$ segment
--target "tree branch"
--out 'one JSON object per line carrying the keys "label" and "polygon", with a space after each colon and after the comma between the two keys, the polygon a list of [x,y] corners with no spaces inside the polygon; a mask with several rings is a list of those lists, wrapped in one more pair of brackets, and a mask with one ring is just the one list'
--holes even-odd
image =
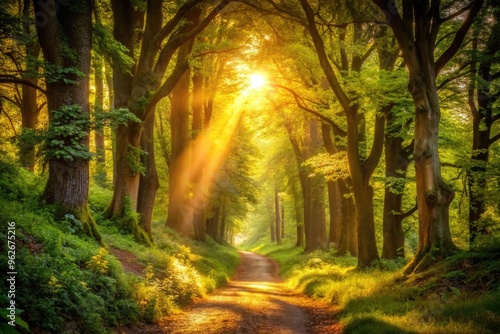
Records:
{"label": "tree branch", "polygon": [[398,215],[402,218],[400,219],[404,219],[410,216],[418,210],[418,205],[416,204],[415,203],[414,207],[407,211],[407,212],[401,213]]}
{"label": "tree branch", "polygon": [[328,59],[325,49],[323,41],[319,33],[315,23],[314,14],[309,4],[306,0],[299,0],[300,3],[306,15],[307,23],[307,29],[308,29],[314,44],[318,57],[321,66],[334,93],[345,111],[349,110],[352,102],[342,88]]}
{"label": "tree branch", "polygon": [[15,77],[16,76],[6,75],[0,75],[0,84],[5,83],[9,83],[20,84],[25,85],[38,90],[44,94],[46,95],[47,94],[46,90],[28,80]]}
{"label": "tree branch", "polygon": [[332,126],[332,127],[337,134],[341,136],[346,136],[347,132],[339,127],[333,120],[326,116],[320,113],[309,108],[302,104],[300,96],[293,90],[287,87],[277,84],[270,84],[271,87],[275,87],[283,89],[287,91],[292,94],[295,100],[298,107],[303,110],[314,115]]}
{"label": "tree branch", "polygon": [[470,27],[483,4],[484,0],[475,0],[472,4],[461,26],[457,32],[451,44],[437,60],[434,66],[435,72],[436,77],[443,68],[449,61],[459,50],[465,38]]}
{"label": "tree branch", "polygon": [[488,146],[490,146],[499,140],[500,140],[500,133],[499,133],[496,135],[491,138],[490,137],[489,144]]}
{"label": "tree branch", "polygon": [[20,103],[2,94],[0,94],[0,99],[4,99],[17,107],[20,108]]}
{"label": "tree branch", "polygon": [[468,62],[464,64],[456,71],[458,73],[457,74],[451,77],[447,78],[440,83],[437,87],[437,89],[438,91],[442,89],[449,83],[452,81],[461,77],[472,72],[472,70],[470,70],[466,72],[460,73],[460,71],[461,71],[468,66],[470,66],[472,62]]}
{"label": "tree branch", "polygon": [[441,22],[443,22],[443,23],[452,19],[460,15],[470,9],[471,9],[472,6],[474,2],[472,2],[465,6],[463,7],[456,12],[455,12],[444,18],[441,18]]}
{"label": "tree branch", "polygon": [[12,120],[3,107],[3,106],[0,102],[0,115],[3,112],[9,121],[13,130],[13,131],[15,135],[16,137],[17,135],[17,133],[14,125]]}

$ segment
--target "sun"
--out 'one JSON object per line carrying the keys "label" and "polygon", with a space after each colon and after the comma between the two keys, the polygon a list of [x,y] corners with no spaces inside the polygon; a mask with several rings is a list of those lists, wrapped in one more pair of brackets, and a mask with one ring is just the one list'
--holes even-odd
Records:
{"label": "sun", "polygon": [[266,78],[262,74],[256,73],[252,73],[254,74],[250,74],[248,78],[249,78],[250,87],[248,88],[253,89],[257,89],[265,85],[266,83]]}

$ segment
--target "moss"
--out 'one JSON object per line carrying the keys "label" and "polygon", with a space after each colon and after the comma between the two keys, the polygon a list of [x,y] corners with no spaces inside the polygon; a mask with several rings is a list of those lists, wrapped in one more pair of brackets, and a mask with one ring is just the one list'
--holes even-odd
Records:
{"label": "moss", "polygon": [[120,223],[121,228],[128,233],[132,234],[137,242],[145,245],[152,246],[153,242],[149,236],[139,225],[139,215],[132,209],[132,205],[130,197],[125,197],[123,201],[123,216],[118,219]]}

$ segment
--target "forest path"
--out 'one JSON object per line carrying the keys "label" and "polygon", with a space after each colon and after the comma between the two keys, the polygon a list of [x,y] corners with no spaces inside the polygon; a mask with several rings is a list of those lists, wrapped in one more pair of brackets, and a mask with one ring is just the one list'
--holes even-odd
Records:
{"label": "forest path", "polygon": [[278,266],[276,262],[264,256],[249,252],[240,251],[241,262],[237,269],[235,276],[227,286],[218,290],[213,294],[204,299],[198,301],[181,313],[170,317],[160,326],[144,327],[137,331],[131,331],[127,333],[160,333],[245,334],[263,333],[284,334],[303,334],[307,333],[322,334],[342,333],[340,324],[335,320],[333,308],[312,300],[302,294],[296,293],[287,289],[277,276]]}

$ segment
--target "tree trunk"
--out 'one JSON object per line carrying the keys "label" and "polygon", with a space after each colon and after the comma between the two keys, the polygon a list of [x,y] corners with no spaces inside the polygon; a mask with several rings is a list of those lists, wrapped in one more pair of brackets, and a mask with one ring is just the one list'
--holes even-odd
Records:
{"label": "tree trunk", "polygon": [[276,228],[275,221],[274,219],[270,219],[269,223],[270,235],[271,241],[272,243],[276,242]]}
{"label": "tree trunk", "polygon": [[276,240],[279,245],[281,242],[281,229],[280,212],[279,193],[278,189],[279,188],[275,187],[274,199],[275,205],[275,220],[276,226],[275,224],[276,233],[275,231],[276,236]]}
{"label": "tree trunk", "polygon": [[[23,84],[22,89],[21,111],[22,125],[23,130],[22,135],[19,140],[19,157],[21,166],[32,172],[34,171],[36,154],[35,149],[35,142],[33,138],[34,132],[39,122],[38,115],[39,117],[39,111],[37,101],[37,92],[34,88],[24,85]],[[28,80],[36,85],[39,80],[35,79],[28,78],[24,80]]]}
{"label": "tree trunk", "polygon": [[[383,217],[383,243],[382,258],[389,259],[394,259],[398,257],[404,258],[404,249],[405,237],[402,226],[402,221],[407,215],[403,214],[402,209],[404,185],[406,174],[410,161],[408,152],[404,152],[403,147],[403,139],[395,134],[386,134],[385,139],[385,174],[386,178],[392,178],[392,181],[385,187]],[[393,118],[391,114],[386,115],[387,128],[390,128]]]}
{"label": "tree trunk", "polygon": [[[114,187],[113,198],[106,212],[107,217],[116,221],[122,229],[133,234],[136,241],[143,243],[150,244],[149,238],[146,232],[139,227],[139,222],[136,216],[140,174],[145,172],[141,163],[140,139],[143,125],[135,122],[130,122],[126,125],[118,125],[115,134],[114,161],[113,183]],[[129,50],[129,56],[135,60],[134,54],[136,38],[135,30],[139,17],[130,0],[112,0],[111,4],[114,18],[113,34],[114,38]],[[132,92],[134,79],[133,75],[136,71],[136,64],[133,65],[131,71],[124,70],[123,65],[118,62],[113,62],[113,85],[114,91],[113,96],[115,109],[127,108],[132,112],[129,104]]]}
{"label": "tree trunk", "polygon": [[[319,249],[327,250],[328,246],[326,233],[325,200],[324,178],[320,175],[316,175],[311,177],[305,182],[306,188],[304,195],[305,216],[304,220],[306,241],[305,248],[306,253]],[[316,154],[321,146],[321,138],[319,137],[318,130],[319,122],[316,120],[309,120],[309,144],[307,157],[310,157]]]}
{"label": "tree trunk", "polygon": [[[96,163],[96,171],[94,176],[94,180],[101,186],[107,186],[107,177],[105,159],[105,146],[104,129],[95,129],[94,134],[95,151],[96,157],[95,159]],[[96,59],[93,64],[95,77],[94,79],[95,83],[94,113],[103,113],[104,97],[104,88],[103,65],[100,59]]]}
{"label": "tree trunk", "polygon": [[281,205],[281,238],[283,239],[285,236],[285,215],[284,200]]}
{"label": "tree trunk", "polygon": [[452,240],[449,225],[449,206],[454,196],[454,191],[442,180],[438,150],[438,130],[440,115],[437,92],[433,82],[424,83],[420,80],[413,79],[411,90],[416,105],[415,134],[415,140],[414,155],[416,172],[417,194],[417,201],[419,217],[419,241],[416,255],[408,267],[408,271],[425,269],[428,265],[426,257],[430,260],[436,256],[441,256],[445,257],[451,254],[456,248]]}
{"label": "tree trunk", "polygon": [[[166,225],[182,235],[189,237],[194,237],[193,214],[193,207],[189,195],[191,159],[189,145],[189,123],[190,75],[191,71],[189,69],[181,75],[172,91],[171,100],[171,115],[170,119],[171,139],[171,163],[169,171],[169,193],[168,216]],[[185,43],[179,48],[178,55],[178,61],[189,58],[194,42],[194,37]],[[188,18],[195,22],[199,22],[201,11],[197,10]],[[188,29],[189,25],[183,28]]]}
{"label": "tree trunk", "polygon": [[[438,133],[440,117],[440,110],[436,80],[438,74],[457,52],[460,48],[474,19],[482,6],[483,0],[472,1],[460,26],[453,35],[453,41],[436,61],[434,57],[437,39],[442,25],[440,3],[426,1],[402,3],[402,17],[396,6],[391,6],[391,15],[388,24],[391,28],[402,51],[402,55],[409,72],[409,91],[412,96],[415,107],[415,134],[414,155],[416,174],[418,212],[419,216],[419,241],[416,255],[407,268],[406,272],[419,271],[424,269],[436,259],[445,257],[453,253],[457,249],[452,240],[449,225],[449,206],[454,196],[454,191],[442,180],[438,148]],[[383,11],[389,9],[389,0],[372,0]]]}
{"label": "tree trunk", "polygon": [[[495,64],[493,60],[500,47],[500,40],[498,36],[500,33],[500,11],[493,9],[494,22],[479,63],[475,55],[471,68],[472,73],[468,91],[469,106],[472,114],[473,136],[471,162],[471,166],[468,171],[469,209],[469,238],[470,244],[472,247],[478,235],[485,235],[489,233],[488,228],[481,219],[486,210],[485,193],[488,181],[486,173],[488,164],[490,146],[495,142],[500,140],[500,134],[490,139],[493,125],[498,118],[493,119],[493,107],[498,100],[500,95],[491,91],[492,85],[492,67]],[[478,43],[477,38],[473,42],[473,50],[477,53]]]}
{"label": "tree trunk", "polygon": [[153,210],[157,191],[159,187],[159,183],[155,160],[154,143],[154,133],[155,111],[153,110],[149,115],[144,124],[144,128],[141,137],[141,148],[145,153],[142,157],[142,164],[145,169],[144,175],[141,174],[139,183],[138,198],[137,211],[139,215],[139,225],[148,235],[151,240],[153,239],[151,226]]}
{"label": "tree trunk", "polygon": [[291,180],[291,190],[293,198],[294,205],[294,209],[296,225],[296,242],[295,247],[304,247],[304,236],[303,219],[304,215],[303,210],[303,203],[300,197],[300,191],[296,188],[298,188],[296,180]]}
{"label": "tree trunk", "polygon": [[[345,255],[348,251],[352,256],[357,256],[356,208],[352,196],[351,178],[344,180],[338,180],[334,182],[330,181],[328,184],[328,191],[330,207],[330,237],[329,242],[334,244],[338,251],[337,252],[338,255]],[[327,124],[322,124],[322,136],[324,145],[327,152],[331,155],[338,153],[339,151],[331,136],[331,126]],[[345,147],[340,148],[345,150]]]}
{"label": "tree trunk", "polygon": [[[193,236],[192,215],[192,210],[188,196],[189,188],[189,181],[190,158],[188,153],[189,141],[189,100],[190,72],[188,70],[177,83],[172,93],[171,102],[171,116],[170,120],[171,136],[171,163],[169,171],[169,192],[168,217],[166,225],[182,235],[189,237]],[[187,57],[191,49],[182,48],[180,57]]]}
{"label": "tree trunk", "polygon": [[[84,232],[100,242],[101,238],[88,208],[89,174],[89,109],[89,90],[90,54],[92,39],[91,1],[79,1],[78,5],[74,2],[64,6],[59,6],[59,11],[53,16],[48,17],[45,25],[37,25],[38,38],[46,61],[59,68],[76,68],[88,75],[82,76],[71,74],[67,76],[76,83],[66,83],[62,80],[55,82],[47,82],[47,99],[49,114],[49,131],[48,148],[49,174],[44,194],[45,200],[50,203],[58,204],[58,215],[72,214],[82,223]],[[60,154],[60,145],[53,145],[54,141],[63,142],[65,147],[69,146],[78,152],[69,157]],[[74,134],[61,135],[59,130],[72,125],[78,133]],[[35,11],[42,11],[40,2],[34,1]],[[67,47],[78,56],[72,57],[68,56]],[[79,146],[75,146],[74,141],[78,142]],[[54,2],[50,5],[56,6]]]}
{"label": "tree trunk", "polygon": [[193,115],[192,122],[192,129],[193,143],[191,153],[193,155],[198,155],[192,159],[200,162],[191,167],[191,181],[194,195],[192,200],[193,212],[193,217],[194,239],[204,241],[206,237],[206,223],[205,212],[206,202],[204,186],[201,182],[205,171],[203,162],[207,159],[204,147],[203,138],[199,135],[202,131],[203,106],[204,98],[203,85],[204,77],[200,70],[196,69],[193,75],[192,82],[192,111]]}
{"label": "tree trunk", "polygon": [[225,205],[222,205],[222,214],[220,224],[219,235],[217,241],[218,239],[219,243],[223,243],[225,240],[226,224],[227,214]]}
{"label": "tree trunk", "polygon": [[[35,149],[36,143],[32,137],[33,133],[39,122],[39,116],[41,108],[38,107],[37,92],[35,88],[23,84],[22,88],[21,107],[20,105],[23,133],[19,140],[19,156],[21,166],[33,172],[34,171],[36,154]],[[26,75],[23,76],[23,79],[28,81],[35,85],[39,84],[36,75],[38,68],[36,61],[40,53],[40,46],[37,41],[26,45],[25,51],[27,56],[26,69]],[[31,36],[31,6],[29,0],[23,0],[23,33],[27,36]]]}
{"label": "tree trunk", "polygon": [[213,216],[208,218],[207,221],[207,233],[213,240],[217,240],[217,236],[219,217],[220,209],[219,205],[214,209]]}
{"label": "tree trunk", "polygon": [[328,181],[327,184],[328,194],[330,223],[329,234],[328,242],[338,249],[340,242],[341,229],[342,211],[342,199],[338,183],[338,181]]}

